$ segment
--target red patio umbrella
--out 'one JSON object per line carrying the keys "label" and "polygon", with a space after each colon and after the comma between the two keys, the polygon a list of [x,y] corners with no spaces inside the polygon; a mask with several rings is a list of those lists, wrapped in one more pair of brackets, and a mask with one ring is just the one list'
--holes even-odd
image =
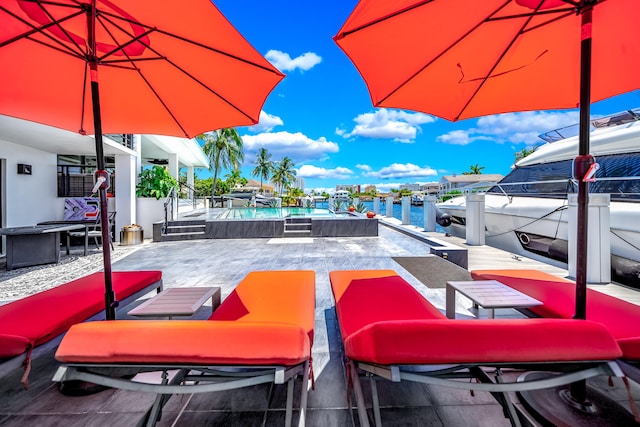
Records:
{"label": "red patio umbrella", "polygon": [[640,0],[461,0],[360,0],[334,39],[355,65],[367,84],[374,106],[400,108],[426,112],[452,121],[492,114],[527,110],[580,108],[579,152],[574,164],[574,177],[578,182],[578,227],[576,281],[576,319],[586,317],[586,285],[588,186],[587,174],[595,159],[589,154],[589,131],[590,103],[640,88],[640,44],[636,42],[640,37]]}
{"label": "red patio umbrella", "polygon": [[[254,49],[209,0],[186,0],[180,1],[152,0],[0,0],[0,61],[2,68],[0,82],[0,114],[11,116],[95,136],[98,176],[105,178],[102,133],[121,133],[156,134],[189,137],[217,128],[256,124],[267,96],[284,76]],[[107,319],[115,318],[115,298],[111,284],[111,265],[109,245],[103,245]],[[106,181],[100,187],[103,240],[108,242]]]}

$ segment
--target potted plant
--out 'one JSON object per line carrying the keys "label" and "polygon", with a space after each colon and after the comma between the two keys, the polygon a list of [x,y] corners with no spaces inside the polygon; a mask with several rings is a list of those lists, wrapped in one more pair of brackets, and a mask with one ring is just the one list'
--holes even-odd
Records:
{"label": "potted plant", "polygon": [[164,220],[164,203],[165,199],[170,193],[172,188],[178,186],[177,182],[164,167],[156,165],[149,169],[143,170],[138,176],[139,182],[136,186],[136,194],[137,198],[136,203],[136,222],[141,225],[145,235],[149,237],[153,236],[153,223]]}

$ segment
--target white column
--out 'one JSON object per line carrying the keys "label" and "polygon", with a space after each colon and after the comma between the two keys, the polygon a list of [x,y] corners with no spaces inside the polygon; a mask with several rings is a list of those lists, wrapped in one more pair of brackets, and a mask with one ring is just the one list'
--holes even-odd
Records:
{"label": "white column", "polygon": [[409,196],[403,196],[401,200],[402,214],[401,216],[403,225],[410,225],[410,211],[411,207],[410,198]]}
{"label": "white column", "polygon": [[134,185],[138,183],[138,176],[142,171],[142,155],[141,151],[142,147],[142,136],[138,134],[133,134],[133,148],[136,152],[137,155],[135,159],[135,178]]}
{"label": "white column", "polygon": [[466,203],[466,244],[474,246],[480,246],[485,244],[485,197],[484,193],[474,193],[465,195]]}
{"label": "white column", "polygon": [[137,157],[126,154],[119,154],[115,156],[116,183],[115,194],[115,205],[114,209],[116,212],[115,233],[116,241],[119,241],[120,237],[119,232],[123,226],[137,223],[136,200],[135,190],[137,174]]}
{"label": "white column", "polygon": [[424,211],[424,225],[425,231],[432,232],[436,231],[436,196],[425,196],[423,205]]}
{"label": "white column", "polygon": [[[610,208],[610,194],[589,194],[588,207],[588,222],[587,273],[586,279],[588,283],[611,283]],[[569,194],[568,243],[568,266],[569,276],[576,278],[577,242],[577,194]]]}
{"label": "white column", "polygon": [[393,218],[393,197],[390,196],[386,198],[386,217],[391,218]]}
{"label": "white column", "polygon": [[189,188],[188,191],[188,198],[193,200],[194,196],[194,191],[192,190],[194,187],[194,177],[195,175],[193,166],[188,166],[186,172],[187,184]]}
{"label": "white column", "polygon": [[373,210],[376,215],[380,214],[380,197],[374,197],[373,200]]}

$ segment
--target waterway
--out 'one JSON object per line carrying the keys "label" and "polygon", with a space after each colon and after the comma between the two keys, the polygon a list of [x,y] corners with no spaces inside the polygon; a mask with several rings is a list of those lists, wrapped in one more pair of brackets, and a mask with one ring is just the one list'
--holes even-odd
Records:
{"label": "waterway", "polygon": [[[424,229],[424,207],[411,205],[410,208],[410,224]],[[393,217],[399,220],[402,220],[402,208],[401,204],[393,204]],[[381,200],[380,207],[380,215],[386,215],[386,204]],[[362,201],[369,210],[373,211],[373,201]],[[436,232],[445,233],[448,231],[439,225],[436,225]],[[317,208],[328,208],[328,201],[323,203],[317,203]]]}

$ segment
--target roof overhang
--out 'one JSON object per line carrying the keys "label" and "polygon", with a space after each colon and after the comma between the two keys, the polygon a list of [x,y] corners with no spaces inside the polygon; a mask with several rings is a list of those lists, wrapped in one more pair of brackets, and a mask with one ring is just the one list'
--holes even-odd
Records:
{"label": "roof overhang", "polygon": [[[96,156],[95,141],[94,136],[88,136],[12,117],[0,115],[0,140],[56,154],[66,154]],[[135,152],[108,138],[103,138],[104,155],[129,154],[135,155]]]}
{"label": "roof overhang", "polygon": [[170,154],[177,154],[179,166],[192,167],[209,168],[209,162],[202,149],[196,140],[183,138],[158,135],[141,135],[142,147],[142,164],[155,164],[168,162]]}

